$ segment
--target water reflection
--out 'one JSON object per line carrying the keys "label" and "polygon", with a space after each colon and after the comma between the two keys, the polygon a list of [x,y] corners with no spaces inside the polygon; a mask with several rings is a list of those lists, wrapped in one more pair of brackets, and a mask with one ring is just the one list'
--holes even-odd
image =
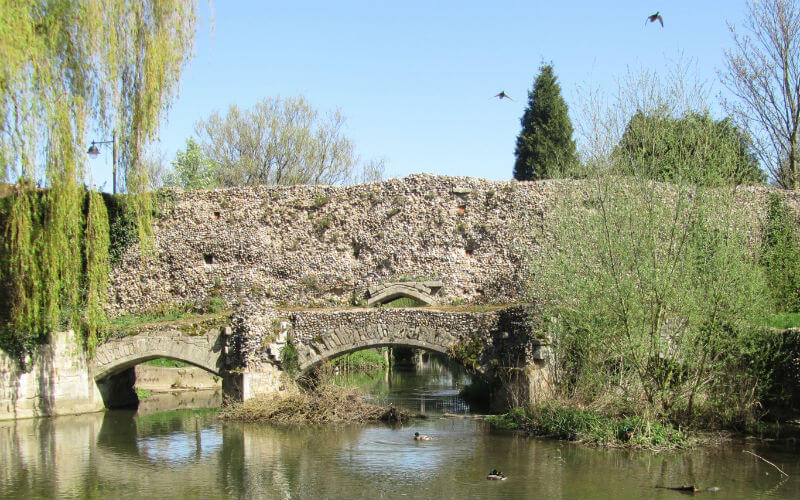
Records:
{"label": "water reflection", "polygon": [[[122,412],[0,423],[0,498],[29,498],[195,498],[373,498],[428,497],[436,490],[438,498],[676,498],[677,493],[653,489],[656,484],[692,484],[723,487],[718,498],[797,498],[800,494],[800,467],[794,447],[758,446],[754,451],[770,458],[793,477],[783,481],[773,469],[740,452],[748,443],[738,443],[711,450],[659,454],[590,448],[493,433],[476,421],[457,419],[431,419],[403,427],[367,426],[303,429],[279,428],[263,425],[223,424],[210,412],[183,411],[143,416]],[[487,471],[497,466],[510,478],[501,484],[484,480]],[[420,442],[412,440],[414,430],[434,436],[432,441]]]}
{"label": "water reflection", "polygon": [[459,390],[473,381],[473,377],[460,366],[435,355],[420,356],[417,363],[394,366],[385,372],[374,375],[366,375],[355,373],[338,374],[333,380],[339,385],[358,386],[365,392],[365,401],[384,406],[391,404],[422,414],[439,415],[446,413],[463,414],[473,413],[476,409],[471,408],[469,403],[459,396]]}
{"label": "water reflection", "polygon": [[[265,425],[223,423],[209,410],[186,410],[144,415],[122,411],[67,417],[0,422],[0,498],[330,498],[471,498],[583,498],[602,499],[637,498],[680,499],[680,493],[654,489],[656,485],[696,484],[723,488],[714,498],[800,498],[800,467],[796,446],[738,442],[714,449],[658,454],[643,451],[609,450],[532,439],[488,430],[479,420],[432,418],[401,427],[357,426],[303,428],[281,428]],[[748,448],[776,463],[792,477],[783,480],[773,468],[741,452]],[[485,481],[488,470],[497,467],[510,478],[503,482]],[[421,442],[412,439],[415,430],[432,436],[434,440]]]}

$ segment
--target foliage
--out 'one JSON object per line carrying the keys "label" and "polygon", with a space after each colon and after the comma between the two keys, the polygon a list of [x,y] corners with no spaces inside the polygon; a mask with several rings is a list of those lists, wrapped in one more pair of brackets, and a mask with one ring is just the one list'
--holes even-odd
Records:
{"label": "foliage", "polygon": [[109,224],[109,245],[108,252],[111,265],[114,265],[119,263],[127,249],[139,243],[139,233],[136,227],[136,219],[131,207],[127,203],[128,195],[115,195],[104,193],[102,194],[106,207]]}
{"label": "foliage", "polygon": [[[177,88],[177,81],[192,49],[196,2],[108,0],[33,0],[24,2],[3,2],[0,8],[0,179],[18,181],[17,187],[5,201],[2,279],[12,287],[7,290],[7,315],[3,314],[3,347],[19,353],[44,340],[53,329],[72,328],[88,333],[88,346],[93,346],[103,321],[101,309],[105,287],[108,246],[106,220],[95,194],[86,205],[86,191],[80,187],[84,180],[84,147],[89,122],[105,135],[113,128],[121,138],[119,162],[128,191],[133,194],[130,203],[140,241],[146,249],[151,238],[149,197],[142,192],[148,187],[147,172],[139,160],[146,144],[157,131],[159,119]],[[34,183],[48,187],[42,191],[33,188]]]}
{"label": "foliage", "polygon": [[531,435],[563,439],[601,445],[658,448],[682,447],[687,444],[685,435],[672,426],[655,421],[649,421],[637,416],[617,417],[609,416],[559,403],[541,403],[524,408],[515,407],[505,414],[488,417],[487,421],[494,427],[502,429],[522,430]]}
{"label": "foliage", "polygon": [[[703,416],[718,414],[721,425],[757,419],[760,399],[768,388],[769,362],[775,354],[763,330],[753,327],[768,309],[767,293],[762,269],[732,205],[735,196],[730,187],[710,190],[699,187],[663,185],[644,179],[603,177],[593,181],[587,194],[562,192],[557,197],[553,251],[536,263],[542,268],[542,281],[548,284],[546,310],[549,332],[557,341],[562,393],[591,406],[610,407],[647,418],[690,423]],[[749,359],[748,369],[742,370],[742,359]],[[586,206],[580,196],[592,197]],[[763,342],[763,350],[753,348]]]}
{"label": "foliage", "polygon": [[514,178],[518,180],[532,180],[556,177],[561,174],[570,173],[577,161],[577,155],[575,143],[572,138],[573,130],[566,104],[560,94],[560,87],[557,82],[551,65],[542,65],[532,89],[528,94],[528,105],[521,119],[522,129],[517,139],[515,153]]}
{"label": "foliage", "polygon": [[152,396],[152,392],[151,391],[137,388],[135,390],[138,400],[142,400],[146,399],[151,396]]}
{"label": "foliage", "polygon": [[151,360],[142,363],[149,366],[173,368],[179,368],[192,366],[191,364],[181,361],[173,359],[163,358],[159,358]]}
{"label": "foliage", "polygon": [[214,162],[206,156],[201,147],[197,142],[190,138],[186,142],[186,149],[178,152],[175,159],[172,163],[172,170],[165,175],[164,184],[170,186],[177,186],[186,190],[211,189],[219,186]]}
{"label": "foliage", "polygon": [[[250,109],[242,109],[233,104],[224,116],[215,112],[208,119],[196,123],[196,130],[207,159],[214,168],[207,168],[206,174],[211,176],[209,183],[215,186],[240,186],[264,184],[290,185],[297,184],[335,184],[358,180],[358,162],[352,141],[343,134],[345,119],[337,109],[322,119],[303,97],[286,99],[267,98],[257,103]],[[370,181],[379,180],[383,169],[383,160],[376,160],[362,165],[361,179]]]}
{"label": "foliage", "polygon": [[333,359],[331,363],[333,367],[338,367],[345,372],[353,372],[370,374],[380,372],[385,370],[387,366],[386,360],[382,352],[376,349],[364,349],[357,351],[348,353]]}
{"label": "foliage", "polygon": [[226,300],[222,297],[216,296],[212,296],[203,301],[202,308],[203,314],[218,314],[228,309],[228,304]]}
{"label": "foliage", "polygon": [[763,182],[764,178],[757,161],[748,148],[749,139],[728,119],[716,121],[706,113],[690,112],[678,119],[663,110],[646,113],[640,111],[632,116],[620,141],[613,153],[614,166],[622,175],[633,175],[656,180],[675,182],[687,182],[705,185],[718,183],[747,184]]}
{"label": "foliage", "polygon": [[765,320],[764,324],[767,326],[779,329],[800,328],[800,313],[779,313],[771,316]]}
{"label": "foliage", "polygon": [[85,269],[83,273],[84,281],[83,288],[85,295],[85,302],[83,307],[85,319],[86,342],[89,352],[93,352],[97,344],[102,341],[102,337],[108,329],[108,322],[105,312],[108,288],[109,258],[109,221],[105,203],[100,193],[90,192],[87,197],[88,203],[84,253]]}
{"label": "foliage", "polygon": [[300,372],[300,368],[298,354],[294,341],[291,337],[289,337],[280,352],[280,361],[284,371],[291,375],[295,375]]}
{"label": "foliage", "polygon": [[161,304],[148,310],[135,314],[125,314],[111,319],[110,324],[110,329],[115,332],[130,330],[138,326],[155,323],[161,323],[180,322],[186,320],[200,320],[210,316],[212,319],[221,317],[220,313],[203,314],[203,309],[197,305],[194,301],[188,301],[184,303],[177,303]]}
{"label": "foliage", "polygon": [[450,356],[460,362],[465,367],[474,371],[479,367],[481,358],[483,352],[484,344],[483,340],[477,334],[473,334],[448,348]]}
{"label": "foliage", "polygon": [[720,74],[723,83],[735,97],[736,101],[726,103],[727,108],[753,137],[755,150],[765,168],[778,186],[787,189],[797,189],[800,185],[800,138],[797,133],[800,126],[800,93],[797,88],[797,83],[800,79],[800,8],[795,0],[748,0],[748,14],[743,31],[736,31],[733,26],[729,26],[733,37],[734,48],[725,52],[727,65],[726,71]]}
{"label": "foliage", "polygon": [[766,219],[762,233],[762,249],[761,262],[765,269],[770,293],[774,302],[775,310],[783,312],[800,312],[800,225],[795,217],[791,213],[781,197],[773,195],[769,202]]}

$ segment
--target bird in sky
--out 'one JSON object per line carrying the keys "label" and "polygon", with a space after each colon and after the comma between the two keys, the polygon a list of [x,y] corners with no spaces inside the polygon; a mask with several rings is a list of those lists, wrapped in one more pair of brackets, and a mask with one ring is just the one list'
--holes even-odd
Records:
{"label": "bird in sky", "polygon": [[663,18],[658,11],[657,12],[647,17],[646,24],[648,20],[651,24],[657,20],[659,21],[662,27],[664,26],[663,19]]}
{"label": "bird in sky", "polygon": [[513,101],[513,99],[507,94],[503,91],[502,91],[499,93],[492,97],[496,97],[500,99],[501,100],[504,98],[506,98]]}

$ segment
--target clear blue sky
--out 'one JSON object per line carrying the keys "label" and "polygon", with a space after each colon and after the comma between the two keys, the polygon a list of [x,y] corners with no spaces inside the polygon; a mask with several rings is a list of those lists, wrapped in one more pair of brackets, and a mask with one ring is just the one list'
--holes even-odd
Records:
{"label": "clear blue sky", "polygon": [[[452,1],[357,2],[344,0],[337,2],[302,1],[284,2],[242,1],[216,1],[212,7],[202,2],[194,56],[182,77],[179,95],[162,124],[160,148],[168,164],[193,133],[195,122],[234,103],[245,108],[266,97],[304,95],[319,112],[339,108],[347,119],[345,134],[354,141],[357,153],[364,159],[385,157],[388,177],[401,177],[418,172],[499,179],[511,179],[514,159],[513,151],[527,97],[542,61],[552,62],[575,126],[580,87],[590,85],[612,90],[627,68],[657,68],[676,58],[697,59],[701,77],[715,87],[713,95],[724,91],[715,74],[723,65],[723,50],[733,45],[726,21],[741,26],[746,10],[744,0],[687,0],[569,1],[535,0],[498,2]],[[110,191],[110,152],[92,161],[95,183]],[[644,23],[647,16],[659,10],[665,25]],[[514,101],[490,99],[503,89]]]}

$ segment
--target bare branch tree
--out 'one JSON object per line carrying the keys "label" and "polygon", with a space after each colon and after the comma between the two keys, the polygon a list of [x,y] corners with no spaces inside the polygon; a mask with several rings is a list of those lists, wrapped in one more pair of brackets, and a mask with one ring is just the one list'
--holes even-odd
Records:
{"label": "bare branch tree", "polygon": [[798,148],[798,131],[800,127],[800,11],[796,0],[748,0],[749,16],[745,24],[746,33],[741,33],[729,24],[735,47],[725,52],[727,71],[719,73],[721,81],[736,97],[735,101],[725,103],[726,108],[752,136],[754,149],[765,168],[778,186],[787,189],[797,189],[800,185],[800,152]]}
{"label": "bare branch tree", "polygon": [[[214,112],[207,120],[196,123],[196,130],[204,152],[214,165],[214,183],[218,186],[237,186],[261,184],[289,185],[294,184],[344,184],[359,180],[358,162],[353,142],[344,135],[345,118],[338,110],[321,117],[303,98],[266,98],[249,109],[242,109],[232,104],[224,116]],[[363,171],[371,174],[370,180],[381,177],[383,162],[375,161],[362,166]]]}

